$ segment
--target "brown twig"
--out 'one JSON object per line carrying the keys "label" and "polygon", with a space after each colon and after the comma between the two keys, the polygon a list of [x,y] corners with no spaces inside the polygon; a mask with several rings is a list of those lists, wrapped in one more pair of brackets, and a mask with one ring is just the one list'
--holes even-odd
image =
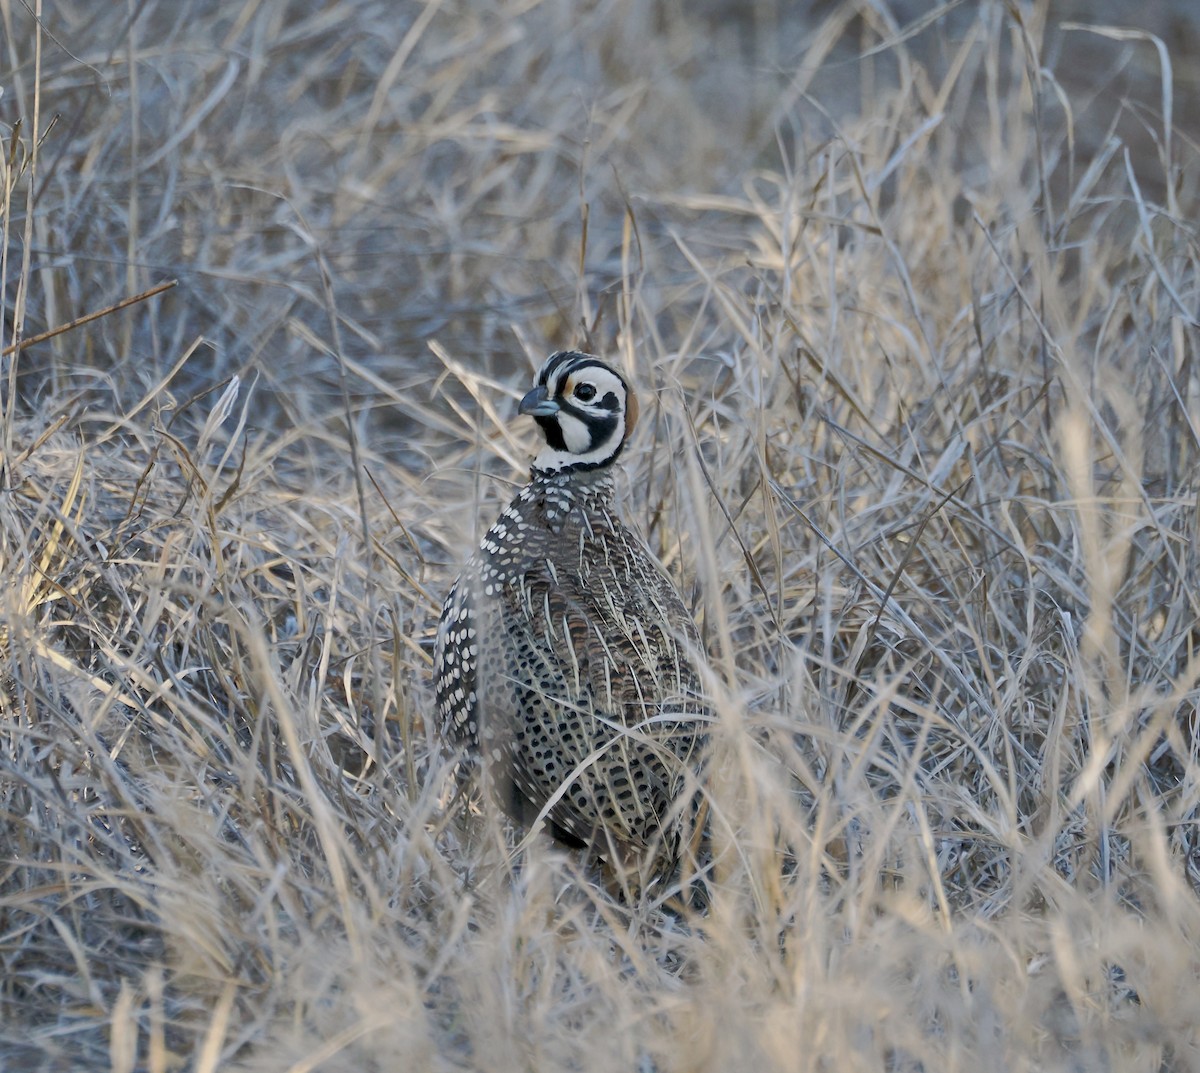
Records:
{"label": "brown twig", "polygon": [[0,356],[5,356],[22,351],[35,344],[51,338],[155,296],[176,286],[178,280],[168,280],[138,294],[124,299],[106,308],[87,314],[68,323],[11,344],[0,352]]}

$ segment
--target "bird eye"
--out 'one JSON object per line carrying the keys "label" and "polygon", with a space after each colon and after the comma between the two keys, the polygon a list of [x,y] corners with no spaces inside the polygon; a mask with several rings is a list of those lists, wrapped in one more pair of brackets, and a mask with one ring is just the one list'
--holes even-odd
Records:
{"label": "bird eye", "polygon": [[587,382],[583,382],[576,386],[574,392],[575,397],[581,401],[586,402],[594,398],[596,394],[596,386]]}

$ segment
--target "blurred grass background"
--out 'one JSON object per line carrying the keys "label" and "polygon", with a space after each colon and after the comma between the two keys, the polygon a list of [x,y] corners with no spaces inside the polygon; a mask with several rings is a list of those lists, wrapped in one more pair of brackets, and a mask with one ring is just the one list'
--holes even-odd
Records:
{"label": "blurred grass background", "polygon": [[[1197,259],[1200,15],[1191,3],[570,1],[47,3],[0,2],[0,288],[0,1067],[13,1069],[1186,1070],[1200,1065],[1200,856]],[[452,806],[429,712],[428,633],[445,587],[527,465],[535,436],[514,407],[542,356],[569,344],[621,361],[639,386],[645,417],[626,462],[625,506],[695,606],[709,647],[719,727],[713,798],[719,859],[710,912],[690,918],[608,899],[579,860],[536,844],[514,859],[512,833]],[[175,288],[29,346],[27,342],[171,279]]]}

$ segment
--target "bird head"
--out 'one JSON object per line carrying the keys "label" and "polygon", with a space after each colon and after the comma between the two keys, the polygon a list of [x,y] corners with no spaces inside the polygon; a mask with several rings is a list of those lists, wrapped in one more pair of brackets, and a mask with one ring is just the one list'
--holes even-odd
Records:
{"label": "bird head", "polygon": [[608,364],[595,356],[575,351],[560,351],[551,355],[539,370],[534,386],[521,401],[518,412],[535,417],[547,443],[534,460],[534,470],[550,473],[608,466],[617,459],[637,420],[638,408],[636,397],[625,378]]}

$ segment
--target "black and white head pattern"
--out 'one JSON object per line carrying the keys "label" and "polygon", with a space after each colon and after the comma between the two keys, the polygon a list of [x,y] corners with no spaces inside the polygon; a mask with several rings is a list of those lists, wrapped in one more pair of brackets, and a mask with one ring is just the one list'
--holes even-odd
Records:
{"label": "black and white head pattern", "polygon": [[548,473],[604,467],[615,461],[636,422],[638,410],[636,398],[624,377],[599,358],[576,351],[561,351],[551,355],[540,369],[534,388],[521,400],[520,413],[534,415],[546,439],[546,445],[534,460],[533,470]]}

